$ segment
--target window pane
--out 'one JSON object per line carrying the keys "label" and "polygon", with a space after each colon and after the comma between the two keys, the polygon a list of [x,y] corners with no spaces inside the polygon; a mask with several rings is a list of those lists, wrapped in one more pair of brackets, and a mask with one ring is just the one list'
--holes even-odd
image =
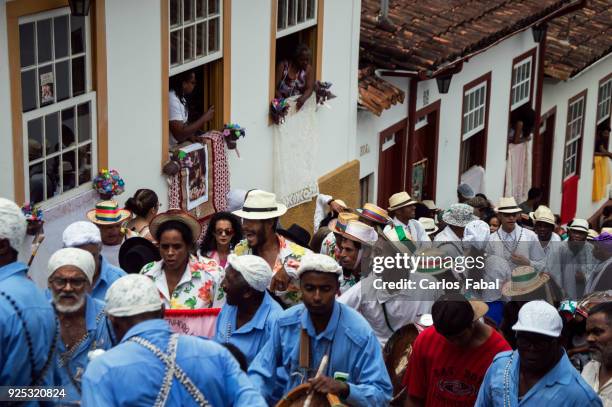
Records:
{"label": "window pane", "polygon": [[68,34],[68,16],[67,15],[54,18],[54,37],[55,55],[55,59],[63,58],[68,56],[69,51]]}
{"label": "window pane", "polygon": [[59,112],[55,112],[46,116],[45,117],[45,133],[46,153],[49,154],[60,151],[59,140]]}
{"label": "window pane", "polygon": [[70,62],[71,61],[68,60],[55,64],[56,82],[56,97],[57,101],[68,99],[70,96],[70,76],[69,72],[70,68]]}
{"label": "window pane", "polygon": [[47,192],[46,199],[49,199],[56,195],[60,194],[60,190],[59,165],[59,157],[54,157],[46,160],[46,174]]}
{"label": "window pane", "polygon": [[85,57],[80,57],[72,60],[72,89],[73,97],[85,93],[86,74],[85,71]]}
{"label": "window pane", "polygon": [[171,39],[170,37],[171,45],[171,65],[179,64],[181,63],[180,56],[180,51],[181,47],[180,47],[182,35],[182,30],[178,30],[171,33]]}
{"label": "window pane", "polygon": [[29,121],[27,125],[28,129],[28,152],[29,162],[40,158],[43,156],[43,134],[42,119],[40,118]]}
{"label": "window pane", "polygon": [[180,17],[181,13],[180,10],[181,4],[181,0],[171,0],[170,3],[170,27],[174,27],[180,24]]}
{"label": "window pane", "polygon": [[73,55],[80,53],[85,52],[85,17],[77,17],[71,16],[70,18],[71,24],[71,50]]}
{"label": "window pane", "polygon": [[62,154],[62,170],[63,192],[65,192],[76,187],[76,154],[75,150]]}
{"label": "window pane", "polygon": [[287,23],[286,19],[287,5],[287,0],[277,0],[277,28],[278,30],[283,29],[286,27]]}
{"label": "window pane", "polygon": [[40,106],[48,105],[54,103],[55,83],[52,64],[42,67],[38,70],[40,89]]}
{"label": "window pane", "polygon": [[183,0],[183,23],[189,22],[193,20],[194,16],[194,4],[193,0]]}
{"label": "window pane", "polygon": [[480,92],[480,100],[479,104],[482,105],[486,104],[485,103],[485,92],[486,88],[482,88]]}
{"label": "window pane", "polygon": [[208,0],[208,16],[219,13],[219,0]]}
{"label": "window pane", "polygon": [[296,25],[296,1],[298,0],[288,0],[288,26],[292,26]]}
{"label": "window pane", "polygon": [[219,18],[209,20],[208,26],[209,30],[208,37],[208,54],[219,50],[219,28],[220,30],[219,22]]}
{"label": "window pane", "polygon": [[41,202],[45,199],[44,194],[44,181],[43,164],[39,163],[30,167],[29,172],[30,196],[30,202],[33,204]]}
{"label": "window pane", "polygon": [[315,17],[315,1],[317,0],[308,0],[308,5],[307,18],[310,19],[314,19]]}
{"label": "window pane", "polygon": [[198,19],[205,18],[206,16],[206,4],[207,0],[196,0],[196,18]]}
{"label": "window pane", "polygon": [[34,23],[30,23],[26,24],[19,25],[20,54],[21,67],[25,67],[30,66],[35,64],[35,39],[34,35],[35,30]]}
{"label": "window pane", "polygon": [[200,57],[206,55],[207,32],[206,22],[203,22],[196,25],[196,57]]}
{"label": "window pane", "polygon": [[21,75],[22,101],[22,107],[23,113],[37,108],[37,88],[36,73],[36,69],[32,69],[32,70],[24,72]]}
{"label": "window pane", "polygon": [[305,11],[305,0],[297,0],[298,2],[298,12],[297,10],[298,18],[297,20],[299,24],[305,21],[305,16],[306,18]]}
{"label": "window pane", "polygon": [[194,38],[195,26],[185,27],[184,32],[183,61],[185,62],[193,59],[194,55],[194,49],[195,43]]}
{"label": "window pane", "polygon": [[468,106],[469,96],[468,94],[464,94],[463,107],[463,114],[465,115],[466,111],[467,113]]}
{"label": "window pane", "polygon": [[78,185],[82,185],[87,183],[91,181],[92,177],[92,171],[91,148],[91,144],[87,144],[87,145],[79,148],[78,153],[78,174],[79,172],[78,181]]}
{"label": "window pane", "polygon": [[66,149],[74,145],[76,139],[75,128],[74,112],[74,108],[64,109],[61,113],[62,123],[61,131],[62,133],[62,148]]}
{"label": "window pane", "polygon": [[90,107],[90,103],[89,102],[78,105],[77,110],[78,132],[78,142],[81,143],[87,141],[91,139],[91,124]]}
{"label": "window pane", "polygon": [[37,21],[37,33],[38,55],[38,64],[49,62],[52,58],[52,28],[51,19],[46,19],[44,20]]}

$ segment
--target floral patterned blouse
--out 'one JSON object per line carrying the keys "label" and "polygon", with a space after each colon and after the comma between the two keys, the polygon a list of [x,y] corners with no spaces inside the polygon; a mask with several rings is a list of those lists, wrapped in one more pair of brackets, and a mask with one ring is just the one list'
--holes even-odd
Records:
{"label": "floral patterned blouse", "polygon": [[[301,258],[307,253],[311,253],[311,251],[277,234],[279,245],[279,254],[273,269],[274,273],[282,269],[286,271],[290,278],[289,285],[286,292],[276,291],[275,293],[286,305],[291,306],[301,302],[301,293],[297,276],[297,270],[300,264]],[[253,254],[253,250],[249,247],[246,238],[235,246],[234,251],[237,256],[248,254]]]}
{"label": "floral patterned blouse", "polygon": [[169,293],[165,272],[163,268],[163,260],[149,263],[143,267],[140,273],[151,277],[159,291],[160,296],[167,309],[198,309],[216,307],[221,307],[225,302],[225,296],[220,284],[224,276],[223,270],[214,260],[203,257],[190,256],[189,262],[182,277],[173,292]]}
{"label": "floral patterned blouse", "polygon": [[331,231],[325,238],[322,243],[320,253],[327,255],[333,258],[334,260],[338,260],[337,246],[336,241],[335,235]]}
{"label": "floral patterned blouse", "polygon": [[349,277],[343,275],[339,277],[340,287],[339,286],[340,295],[347,291],[358,282],[358,281],[355,276],[351,274]]}

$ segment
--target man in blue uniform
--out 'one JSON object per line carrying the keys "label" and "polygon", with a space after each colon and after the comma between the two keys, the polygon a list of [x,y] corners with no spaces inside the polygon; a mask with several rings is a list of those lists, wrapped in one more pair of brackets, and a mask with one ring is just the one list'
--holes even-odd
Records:
{"label": "man in blue uniform", "polygon": [[154,283],[147,276],[131,274],[121,278],[112,285],[106,295],[108,316],[119,344],[90,362],[83,377],[83,391],[82,406],[149,406],[156,405],[179,406],[265,406],[265,402],[254,388],[229,351],[217,343],[192,336],[173,334],[168,323],[163,320],[163,306]]}
{"label": "man in blue uniform", "polygon": [[[285,310],[279,317],[270,339],[257,356],[248,370],[249,377],[270,404],[276,403],[277,385],[282,386],[283,395],[303,382],[308,382],[318,392],[335,394],[352,406],[383,406],[388,404],[392,395],[392,385],[383,361],[381,348],[371,328],[362,316],[350,308],[335,301],[335,295],[340,287],[338,279],[343,269],[329,256],[318,254],[308,254],[303,257],[298,272],[304,302]],[[321,376],[314,378],[325,354],[329,361]]]}
{"label": "man in blue uniform", "polygon": [[53,310],[44,294],[26,275],[27,266],[17,261],[18,251],[24,239],[26,230],[26,220],[20,209],[14,202],[0,197],[0,385],[11,386],[54,385],[55,344],[58,332]]}
{"label": "man in blue uniform", "polygon": [[91,293],[92,297],[104,302],[106,292],[113,282],[126,274],[123,270],[110,263],[102,254],[102,241],[99,228],[91,222],[85,221],[78,221],[69,225],[64,231],[62,237],[64,247],[73,247],[82,249],[91,253],[94,258],[96,266]]}
{"label": "man in blue uniform", "polygon": [[222,343],[230,343],[236,346],[245,356],[249,365],[271,335],[273,326],[278,316],[282,311],[282,307],[270,296],[266,290],[271,281],[273,273],[267,262],[259,256],[249,255],[237,256],[231,253],[228,258],[229,265],[226,270],[222,286],[226,294],[226,303],[223,307],[217,319],[215,341]]}

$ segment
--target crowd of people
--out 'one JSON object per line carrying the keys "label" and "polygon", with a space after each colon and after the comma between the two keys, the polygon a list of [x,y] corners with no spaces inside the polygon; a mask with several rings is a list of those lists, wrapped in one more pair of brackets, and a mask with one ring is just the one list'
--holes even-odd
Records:
{"label": "crowd of people", "polygon": [[[232,191],[228,211],[215,213],[204,226],[188,213],[175,208],[162,212],[154,191],[139,189],[121,209],[116,201],[100,201],[84,220],[68,225],[61,237],[64,246],[50,257],[46,270],[31,270],[17,259],[26,233],[27,221],[16,203],[0,198],[0,386],[59,386],[66,393],[46,403],[62,405],[107,406],[178,406],[289,405],[299,393],[316,405],[387,406],[612,406],[612,253],[612,207],[606,208],[597,226],[578,218],[563,226],[549,208],[541,204],[542,192],[532,188],[526,201],[519,204],[511,197],[502,197],[496,204],[464,183],[457,188],[457,202],[442,210],[432,201],[416,201],[404,190],[390,196],[387,209],[371,203],[352,209],[340,198],[319,194],[311,232],[296,224],[285,227],[279,221],[288,210],[272,193],[260,190]],[[219,309],[212,334],[204,336],[179,334],[168,322],[168,311],[181,310],[188,316],[204,309]],[[37,287],[27,276],[34,271],[47,274],[47,287]],[[410,257],[415,267],[409,270],[385,260]],[[467,257],[483,261],[468,264]]]}

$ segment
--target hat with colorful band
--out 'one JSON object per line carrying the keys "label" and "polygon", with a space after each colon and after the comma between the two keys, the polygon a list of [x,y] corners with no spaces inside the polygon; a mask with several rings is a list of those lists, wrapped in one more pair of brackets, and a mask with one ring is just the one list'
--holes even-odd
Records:
{"label": "hat with colorful band", "polygon": [[99,202],[96,204],[94,209],[90,210],[87,214],[87,218],[92,222],[99,225],[109,225],[119,223],[128,218],[131,214],[131,212],[125,209],[120,209],[117,202],[113,200],[108,200]]}
{"label": "hat with colorful band", "polygon": [[357,209],[358,214],[361,218],[381,224],[386,224],[391,222],[387,211],[375,205],[370,203],[366,203],[362,209]]}
{"label": "hat with colorful band", "polygon": [[435,276],[446,272],[450,269],[444,267],[443,260],[446,256],[445,252],[437,248],[431,248],[422,252],[419,257],[419,266],[417,272],[423,274]]}
{"label": "hat with colorful band", "polygon": [[547,274],[537,272],[532,266],[519,266],[512,271],[510,280],[505,283],[502,288],[502,294],[507,297],[511,297],[523,295],[533,292],[548,282],[550,278]]}
{"label": "hat with colorful band", "polygon": [[339,214],[339,215],[334,224],[330,229],[335,233],[341,233],[345,232],[348,222],[354,220],[358,220],[359,217],[355,214],[347,212],[343,212]]}

